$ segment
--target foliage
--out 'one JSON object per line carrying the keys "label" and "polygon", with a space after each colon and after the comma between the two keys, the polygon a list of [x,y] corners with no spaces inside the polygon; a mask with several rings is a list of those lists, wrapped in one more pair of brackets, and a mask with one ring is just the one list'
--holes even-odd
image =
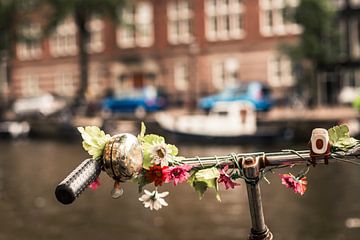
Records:
{"label": "foliage", "polygon": [[359,97],[358,95],[352,103],[353,108],[354,108],[359,111],[360,109],[360,94]]}
{"label": "foliage", "polygon": [[338,149],[343,151],[347,151],[355,146],[358,142],[359,141],[354,138],[350,137],[349,130],[349,128],[345,125],[339,125],[341,126],[336,126],[331,128],[328,130],[330,141],[331,144],[333,148]]}
{"label": "foliage", "polygon": [[49,7],[50,11],[48,11],[48,23],[44,30],[44,34],[47,35],[54,31],[59,24],[65,19],[69,17],[73,18],[78,31],[78,38],[79,59],[80,81],[80,85],[75,99],[73,105],[75,107],[79,105],[84,99],[88,84],[88,76],[89,60],[87,47],[90,40],[90,29],[88,29],[88,24],[91,19],[96,16],[116,21],[120,19],[121,10],[125,4],[125,0],[43,0]]}
{"label": "foliage", "polygon": [[218,184],[217,179],[218,179],[220,175],[219,170],[215,167],[210,167],[212,168],[207,168],[196,171],[194,171],[188,181],[190,185],[194,187],[195,191],[199,193],[201,199],[208,188],[214,188],[216,191],[216,196],[218,200],[219,201],[220,201],[220,197],[218,193]]}
{"label": "foliage", "polygon": [[88,126],[84,128],[82,127],[78,127],[78,131],[80,132],[83,139],[83,140],[82,144],[84,149],[91,155],[93,159],[98,160],[100,159],[103,153],[103,150],[107,142],[110,138],[110,135],[106,134],[97,127],[95,126]]}
{"label": "foliage", "polygon": [[[15,44],[20,41],[36,41],[40,38],[34,39],[38,36],[30,36],[23,31],[21,31],[21,27],[28,25],[32,22],[30,15],[38,9],[40,0],[34,0],[30,1],[24,0],[0,0],[0,65],[4,60],[6,68],[5,70],[6,72],[7,82],[11,91],[12,80],[12,59],[14,56]],[[10,91],[10,98],[12,98],[14,93]],[[1,86],[1,78],[0,80],[0,88]],[[4,97],[0,95],[0,98]]]}
{"label": "foliage", "polygon": [[285,44],[281,45],[281,50],[290,57],[295,67],[299,89],[303,95],[305,90],[313,96],[317,94],[317,86],[315,82],[318,72],[330,68],[338,62],[340,49],[339,34],[336,19],[336,13],[331,4],[331,1],[325,0],[301,0],[294,13],[294,21],[301,26],[303,30],[299,37],[299,41],[295,45]]}
{"label": "foliage", "polygon": [[300,58],[304,58],[310,60],[315,68],[319,65],[324,65],[335,62],[337,60],[338,52],[338,33],[335,18],[335,9],[332,8],[331,3],[327,0],[302,0],[296,10],[295,15],[295,21],[303,27],[303,32],[300,37],[300,42],[297,48],[298,52]]}

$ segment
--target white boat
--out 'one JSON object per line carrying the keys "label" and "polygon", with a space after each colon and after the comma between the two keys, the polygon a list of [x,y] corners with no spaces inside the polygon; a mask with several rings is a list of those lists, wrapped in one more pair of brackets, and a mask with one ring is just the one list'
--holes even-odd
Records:
{"label": "white boat", "polygon": [[244,101],[240,101],[236,102],[219,102],[214,106],[208,115],[189,115],[175,116],[165,112],[162,112],[155,115],[155,119],[163,129],[174,133],[207,137],[231,137],[250,136],[256,133],[257,129],[255,108],[252,103]]}
{"label": "white boat", "polygon": [[21,122],[10,121],[6,121],[4,122],[0,122],[0,135],[7,134],[5,135],[9,135],[14,138],[15,138],[28,135],[30,130],[30,126],[28,122],[23,121]]}

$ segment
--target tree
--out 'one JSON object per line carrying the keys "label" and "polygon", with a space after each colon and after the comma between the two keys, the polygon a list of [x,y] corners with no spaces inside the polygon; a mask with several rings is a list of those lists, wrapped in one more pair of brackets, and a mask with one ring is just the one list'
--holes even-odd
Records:
{"label": "tree", "polygon": [[313,91],[311,95],[315,96],[320,89],[317,89],[317,77],[318,73],[325,70],[333,67],[338,60],[339,52],[339,37],[336,24],[336,15],[335,11],[332,7],[330,1],[326,0],[302,0],[296,9],[294,15],[295,22],[302,26],[303,30],[298,43],[296,46],[285,46],[285,51],[291,58],[296,65],[301,67],[301,75],[300,84],[308,90]]}
{"label": "tree", "polygon": [[[0,85],[6,81],[9,88],[11,89],[12,81],[12,59],[14,55],[15,44],[19,41],[29,41],[20,29],[21,27],[30,22],[30,16],[32,12],[39,7],[39,1],[34,0],[30,1],[22,0],[0,0],[0,62],[2,66],[6,66],[5,72],[6,73],[2,75],[7,77],[3,80],[1,75],[0,78]],[[5,98],[4,97],[1,93],[1,98]],[[3,91],[0,87],[0,93]]]}
{"label": "tree", "polygon": [[79,60],[80,86],[75,97],[73,106],[79,106],[85,99],[85,95],[88,84],[88,76],[89,56],[87,48],[90,38],[90,32],[87,26],[93,16],[99,16],[107,18],[114,21],[120,19],[121,10],[125,3],[125,0],[45,0],[49,5],[51,9],[50,14],[50,20],[44,32],[48,34],[66,18],[72,16],[75,22],[78,32],[78,38]]}

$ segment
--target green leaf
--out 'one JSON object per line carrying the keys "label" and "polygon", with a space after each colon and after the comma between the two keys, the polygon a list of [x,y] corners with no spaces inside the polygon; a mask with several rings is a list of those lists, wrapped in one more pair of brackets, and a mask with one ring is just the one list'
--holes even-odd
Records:
{"label": "green leaf", "polygon": [[167,146],[170,150],[171,148],[171,155],[176,156],[178,153],[178,149],[175,145],[167,144]]}
{"label": "green leaf", "polygon": [[331,128],[328,130],[330,142],[335,149],[339,149],[343,151],[346,151],[355,146],[358,142],[359,141],[354,138],[350,137],[349,130],[347,126],[345,125],[341,125],[339,126],[335,126]]}
{"label": "green leaf", "polygon": [[335,126],[331,128],[328,130],[330,141],[331,144],[333,144],[340,140],[339,139],[343,138],[350,137],[349,134],[349,130],[347,126],[345,125],[341,125],[339,126]]}
{"label": "green leaf", "polygon": [[105,145],[109,140],[111,138],[110,135],[106,134],[96,126],[88,126],[84,128],[83,127],[79,127],[77,128],[79,132],[80,132],[83,139],[82,145],[85,151],[86,151],[91,155],[93,159],[97,160],[101,158],[103,150],[105,146]]}
{"label": "green leaf", "polygon": [[141,122],[141,128],[140,132],[138,136],[138,139],[141,140],[144,138],[146,130],[146,126],[145,126],[144,122]]}
{"label": "green leaf", "polygon": [[215,178],[215,184],[216,198],[219,202],[221,202],[221,198],[219,192],[218,180],[217,182]]}
{"label": "green leaf", "polygon": [[215,167],[213,167],[211,168],[203,169],[198,171],[195,175],[196,179],[199,180],[209,180],[217,178],[220,176],[219,170]]}
{"label": "green leaf", "polygon": [[196,192],[198,192],[200,200],[201,198],[202,200],[202,198],[208,187],[208,186],[205,182],[199,181],[195,181],[193,184],[193,186]]}
{"label": "green leaf", "polygon": [[148,184],[150,183],[145,176],[145,171],[141,171],[143,172],[136,178],[136,180],[138,184],[138,190],[140,194],[143,190],[143,187]]}
{"label": "green leaf", "polygon": [[159,136],[154,134],[147,134],[149,135],[145,135],[143,138],[144,143],[152,144],[156,142],[161,143],[161,142],[165,142],[165,141],[164,137]]}
{"label": "green leaf", "polygon": [[143,151],[144,156],[143,157],[143,168],[148,170],[153,164],[151,162],[151,153],[148,151]]}
{"label": "green leaf", "polygon": [[199,170],[195,170],[190,172],[190,176],[188,180],[188,182],[199,194],[200,199],[201,199],[208,188],[214,188],[216,191],[216,197],[218,201],[221,201],[220,197],[218,193],[218,186],[217,179],[220,175],[218,170],[214,167],[212,168],[205,169]]}

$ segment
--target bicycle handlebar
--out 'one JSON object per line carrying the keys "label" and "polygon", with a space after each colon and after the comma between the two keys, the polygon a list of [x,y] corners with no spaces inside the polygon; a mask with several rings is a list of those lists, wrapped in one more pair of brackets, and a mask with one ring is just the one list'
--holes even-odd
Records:
{"label": "bicycle handlebar", "polygon": [[73,202],[101,173],[101,162],[91,159],[86,159],[71,172],[55,189],[55,195],[58,201],[64,204],[69,204]]}

